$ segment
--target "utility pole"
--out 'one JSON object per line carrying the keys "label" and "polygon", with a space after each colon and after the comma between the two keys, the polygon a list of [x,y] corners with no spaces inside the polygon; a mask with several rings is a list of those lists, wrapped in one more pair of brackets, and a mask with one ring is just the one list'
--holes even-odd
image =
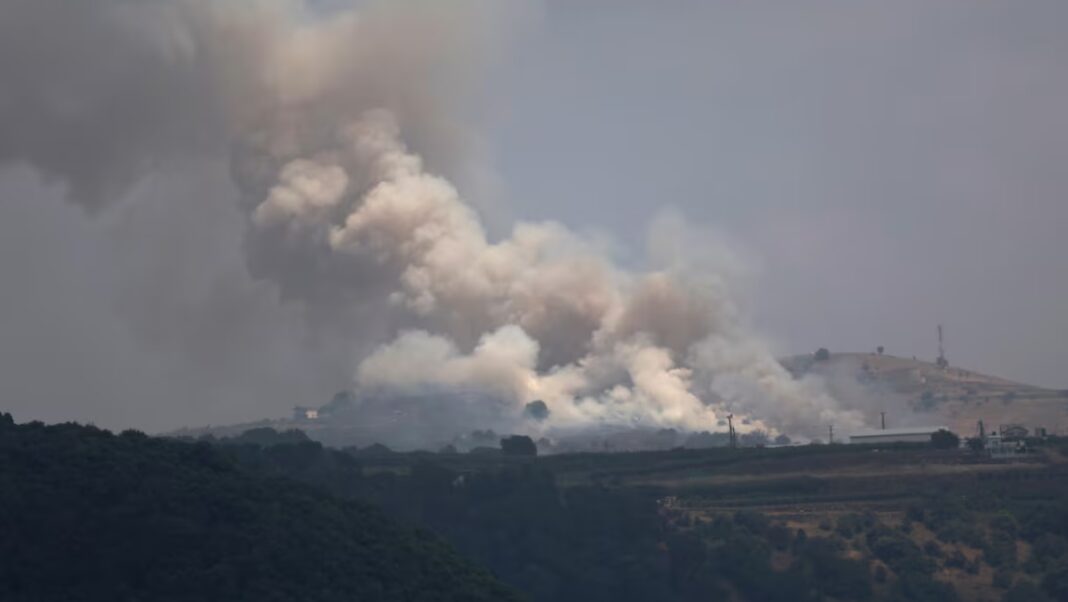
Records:
{"label": "utility pole", "polygon": [[735,432],[733,426],[733,414],[729,414],[727,417],[729,428],[729,444],[732,449],[736,448],[736,441]]}
{"label": "utility pole", "polygon": [[884,411],[880,411],[881,417],[881,428],[882,430],[886,430],[885,418],[886,412]]}
{"label": "utility pole", "polygon": [[829,444],[833,444],[834,442],[833,424],[829,425],[828,426],[829,440]]}

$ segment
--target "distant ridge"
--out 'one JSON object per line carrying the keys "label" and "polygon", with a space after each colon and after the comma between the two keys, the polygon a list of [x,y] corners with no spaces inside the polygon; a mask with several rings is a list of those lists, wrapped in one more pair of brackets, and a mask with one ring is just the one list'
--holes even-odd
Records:
{"label": "distant ridge", "polygon": [[933,362],[876,353],[830,353],[828,359],[818,360],[813,354],[784,358],[781,363],[797,377],[812,373],[824,377],[832,393],[845,407],[865,411],[870,425],[880,425],[880,412],[887,412],[887,426],[906,426],[916,424],[946,424],[960,434],[971,435],[980,419],[989,430],[996,430],[1003,425],[1020,425],[1032,432],[1037,428],[1045,428],[1049,434],[1068,434],[1068,391],[1053,390],[991,376],[950,365],[944,368]]}

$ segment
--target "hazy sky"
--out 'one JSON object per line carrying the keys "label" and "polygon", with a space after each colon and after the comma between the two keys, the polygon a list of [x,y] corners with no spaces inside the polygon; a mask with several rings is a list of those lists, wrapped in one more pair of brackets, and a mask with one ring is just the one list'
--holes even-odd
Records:
{"label": "hazy sky", "polygon": [[[608,237],[623,258],[639,256],[652,218],[669,207],[727,240],[753,273],[743,298],[754,325],[785,353],[886,348],[889,353],[934,358],[936,323],[946,325],[948,360],[956,365],[1039,385],[1068,389],[1068,35],[1068,4],[1058,0],[1014,2],[756,2],[551,0],[525,12],[469,110],[482,167],[458,177],[499,233],[512,218],[551,219]],[[109,210],[93,216],[63,200],[63,186],[23,165],[0,166],[0,408],[12,408],[19,419],[75,419],[153,429],[279,414],[295,403],[319,403],[348,383],[353,368],[337,342],[305,341],[301,319],[245,273],[235,192],[222,165],[204,168],[191,159],[146,178]],[[0,71],[20,62],[9,55]]]}
{"label": "hazy sky", "polygon": [[541,24],[523,39],[494,87],[501,100],[487,130],[498,172],[518,215],[560,218],[575,226],[606,229],[626,245],[640,240],[644,226],[658,209],[668,205],[730,237],[758,272],[751,307],[758,327],[794,353],[825,346],[835,350],[870,350],[880,344],[896,355],[936,356],[936,323],[945,323],[949,361],[961,366],[1050,387],[1068,387],[1068,38],[1068,4],[1054,0],[1019,2],[917,2],[687,2],[591,1],[547,3]]}

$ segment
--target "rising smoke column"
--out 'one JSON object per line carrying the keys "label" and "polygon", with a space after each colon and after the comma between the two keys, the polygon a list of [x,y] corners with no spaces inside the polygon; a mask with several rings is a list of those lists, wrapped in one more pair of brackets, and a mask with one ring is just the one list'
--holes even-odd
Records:
{"label": "rising smoke column", "polygon": [[477,216],[447,180],[427,172],[420,158],[406,149],[395,117],[387,109],[371,110],[316,142],[314,152],[297,152],[264,182],[248,188],[268,191],[251,213],[251,247],[273,251],[290,247],[314,258],[313,264],[361,291],[354,301],[378,307],[398,333],[359,364],[356,385],[369,389],[408,391],[439,388],[483,390],[512,401],[517,417],[524,404],[540,398],[550,407],[549,427],[579,427],[595,423],[700,430],[711,429],[726,410],[749,415],[763,428],[810,434],[828,421],[856,422],[813,382],[795,382],[763,345],[743,330],[728,291],[701,283],[706,274],[688,275],[685,265],[632,274],[615,266],[593,246],[557,223],[519,223],[505,239],[490,242]]}
{"label": "rising smoke column", "polygon": [[[228,159],[247,219],[244,245],[251,274],[274,284],[286,301],[304,306],[310,321],[358,339],[355,386],[382,394],[435,390],[479,390],[505,402],[492,419],[519,422],[524,404],[539,398],[550,407],[549,419],[527,429],[574,429],[602,425],[712,430],[727,411],[752,418],[752,427],[803,435],[819,434],[829,421],[848,429],[861,421],[843,409],[815,381],[794,381],[760,340],[747,330],[732,299],[730,278],[686,261],[700,249],[684,249],[642,271],[624,270],[592,242],[555,223],[517,223],[507,237],[492,241],[472,207],[408,145],[459,148],[443,140],[455,135],[448,90],[477,70],[477,28],[464,10],[425,6],[313,15],[299,2],[267,0],[246,3],[187,0],[139,3],[116,0],[94,0],[69,13],[55,0],[6,0],[0,23],[39,22],[71,40],[57,55],[34,37],[0,25],[5,56],[43,56],[44,70],[25,70],[7,59],[2,74],[19,85],[0,95],[0,160],[24,161],[68,183],[72,200],[97,211],[157,164],[177,156],[230,150]],[[673,238],[685,239],[682,226],[667,224]],[[88,73],[59,85],[60,78]]]}

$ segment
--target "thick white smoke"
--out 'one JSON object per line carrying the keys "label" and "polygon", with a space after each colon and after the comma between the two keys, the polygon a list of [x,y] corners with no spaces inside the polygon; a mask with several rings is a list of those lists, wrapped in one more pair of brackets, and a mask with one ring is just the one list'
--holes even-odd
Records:
{"label": "thick white smoke", "polygon": [[[730,277],[692,258],[707,252],[699,247],[675,248],[650,259],[646,271],[623,270],[596,244],[555,223],[518,223],[506,238],[490,239],[475,209],[412,148],[458,151],[464,138],[449,115],[479,60],[478,46],[489,39],[466,10],[421,4],[314,15],[300,3],[280,0],[245,2],[93,0],[66,14],[66,3],[49,0],[5,0],[0,19],[0,51],[42,52],[41,41],[9,30],[14,18],[45,20],[74,40],[51,73],[20,73],[20,92],[0,92],[0,159],[22,160],[67,181],[73,200],[99,208],[157,160],[229,145],[231,168],[248,219],[245,245],[252,274],[276,284],[284,297],[305,307],[314,322],[359,336],[364,353],[355,370],[356,387],[374,393],[455,390],[485,391],[514,409],[514,428],[550,430],[609,425],[713,430],[728,411],[751,419],[752,428],[815,436],[831,421],[846,429],[860,424],[859,415],[842,409],[814,380],[795,381],[760,340],[747,331],[732,298]],[[89,82],[69,90],[51,80],[88,61],[84,71],[107,75],[109,83]],[[520,425],[524,404],[540,398],[551,410],[547,421]],[[699,244],[676,223],[663,222],[657,238]],[[100,56],[117,60],[112,67],[97,64]],[[129,104],[140,108],[130,116],[122,112]],[[98,43],[106,52],[89,52]]]}
{"label": "thick white smoke", "polygon": [[[250,213],[253,247],[275,250],[291,248],[310,254],[325,273],[358,291],[348,299],[376,307],[399,334],[362,361],[356,373],[360,388],[404,392],[429,389],[486,391],[513,403],[517,418],[525,404],[540,398],[548,405],[551,417],[538,428],[578,428],[592,423],[705,430],[715,427],[721,414],[732,411],[752,418],[756,427],[810,435],[831,421],[854,427],[858,421],[811,381],[795,381],[760,342],[745,331],[722,280],[693,266],[675,265],[636,274],[616,267],[598,249],[557,223],[519,223],[504,240],[490,241],[477,216],[448,181],[427,171],[420,158],[405,148],[397,121],[387,109],[369,110],[293,153],[262,181],[246,184],[250,190],[267,190]],[[280,266],[264,265],[266,275],[286,269],[287,256],[282,252]]]}

